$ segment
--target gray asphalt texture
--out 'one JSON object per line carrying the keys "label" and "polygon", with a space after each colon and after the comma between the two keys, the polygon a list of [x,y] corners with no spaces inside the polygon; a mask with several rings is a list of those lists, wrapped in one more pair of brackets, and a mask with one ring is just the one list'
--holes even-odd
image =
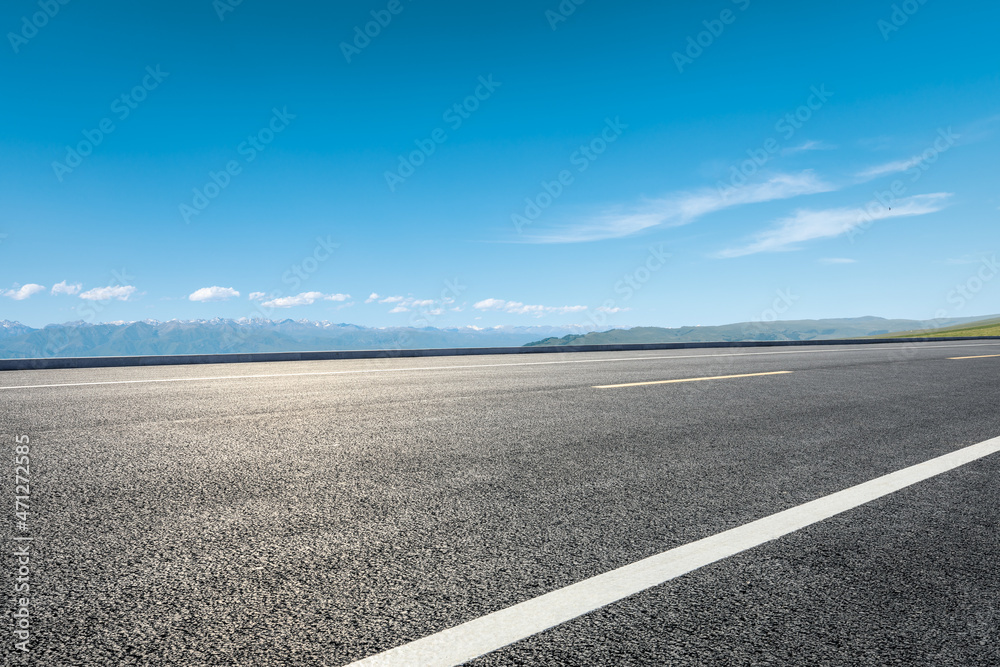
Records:
{"label": "gray asphalt texture", "polygon": [[[21,656],[7,631],[0,650],[7,664],[72,665],[342,665],[619,567],[1000,434],[1000,357],[951,361],[952,356],[1000,354],[1000,344],[984,342],[791,349],[699,350],[277,363],[210,366],[29,371],[0,373],[0,434],[4,441],[5,494],[14,497],[13,438],[26,433],[31,439],[32,618],[31,652]],[[993,455],[662,585],[477,659],[474,665],[1000,665],[1000,490],[1000,456]],[[598,390],[593,385],[776,371],[792,374]],[[13,509],[3,520],[6,601],[13,587]],[[124,381],[136,383],[24,388],[30,385]]]}

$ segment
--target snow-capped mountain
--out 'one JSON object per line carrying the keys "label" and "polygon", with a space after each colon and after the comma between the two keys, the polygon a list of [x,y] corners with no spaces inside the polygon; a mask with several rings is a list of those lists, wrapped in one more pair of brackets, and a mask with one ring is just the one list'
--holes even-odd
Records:
{"label": "snow-capped mountain", "polygon": [[541,338],[585,333],[593,329],[586,327],[527,326],[486,328],[466,327],[445,329],[396,327],[372,328],[352,324],[305,320],[231,319],[214,318],[209,320],[148,320],[93,324],[80,321],[47,326],[37,330],[16,322],[0,321],[0,358],[31,358],[46,357],[187,354],[359,349],[408,349],[419,348],[519,346]]}

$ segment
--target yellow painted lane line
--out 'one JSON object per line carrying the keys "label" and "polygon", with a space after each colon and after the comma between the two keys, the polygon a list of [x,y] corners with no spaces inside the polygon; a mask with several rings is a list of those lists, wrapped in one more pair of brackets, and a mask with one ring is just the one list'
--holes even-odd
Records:
{"label": "yellow painted lane line", "polygon": [[593,386],[593,388],[600,389],[604,389],[651,385],[690,382],[713,380],[774,375],[792,373],[792,371],[777,371],[773,372],[766,372],[745,374],[705,377],[640,382],[621,384]]}
{"label": "yellow painted lane line", "polygon": [[976,359],[981,358],[1000,357],[997,353],[993,355],[980,355],[974,356],[954,357],[948,358],[951,360]]}

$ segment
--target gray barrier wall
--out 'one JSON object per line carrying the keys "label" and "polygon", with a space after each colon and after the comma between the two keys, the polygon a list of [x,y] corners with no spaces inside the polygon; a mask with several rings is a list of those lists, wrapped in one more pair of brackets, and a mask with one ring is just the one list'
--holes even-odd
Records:
{"label": "gray barrier wall", "polygon": [[380,350],[319,351],[218,354],[130,356],[14,359],[0,359],[0,371],[17,370],[85,368],[235,363],[421,357],[515,354],[562,353],[609,351],[621,352],[625,351],[724,348],[829,345],[900,344],[916,342],[934,342],[984,340],[1000,340],[1000,337],[938,337],[928,338],[852,339],[789,341],[682,342],[668,343],[519,347]]}

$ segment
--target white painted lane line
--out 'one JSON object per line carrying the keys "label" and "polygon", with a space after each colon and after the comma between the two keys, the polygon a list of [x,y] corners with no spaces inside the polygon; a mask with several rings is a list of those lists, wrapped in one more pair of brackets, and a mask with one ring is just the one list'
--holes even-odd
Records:
{"label": "white painted lane line", "polygon": [[[208,381],[309,376],[320,376],[396,372],[440,371],[464,369],[592,363],[698,358],[761,356],[785,354],[840,353],[855,351],[873,352],[890,350],[895,348],[852,347],[847,349],[795,350],[737,353],[678,355],[663,355],[621,358],[560,360],[556,361],[453,365],[405,368],[407,367],[267,374],[210,376],[187,378],[156,378],[146,379],[6,386],[0,386],[0,391],[5,390],[105,385]],[[995,343],[986,343],[943,345],[918,345],[917,350],[928,350],[959,347],[971,347],[1000,345],[999,341]],[[351,361],[349,360],[328,360],[332,361]]]}
{"label": "white painted lane line", "polygon": [[397,667],[419,665],[426,667],[449,667],[463,663],[715,562],[758,546],[925,480],[1000,451],[999,437],[973,445],[692,543],[653,556],[387,651],[353,663],[348,667]]}
{"label": "white painted lane line", "polygon": [[766,372],[743,374],[675,379],[668,380],[644,381],[620,384],[592,386],[595,389],[603,389],[624,388],[642,386],[668,384],[718,380],[765,376],[784,374],[790,374],[794,371],[774,371],[770,372]]}

